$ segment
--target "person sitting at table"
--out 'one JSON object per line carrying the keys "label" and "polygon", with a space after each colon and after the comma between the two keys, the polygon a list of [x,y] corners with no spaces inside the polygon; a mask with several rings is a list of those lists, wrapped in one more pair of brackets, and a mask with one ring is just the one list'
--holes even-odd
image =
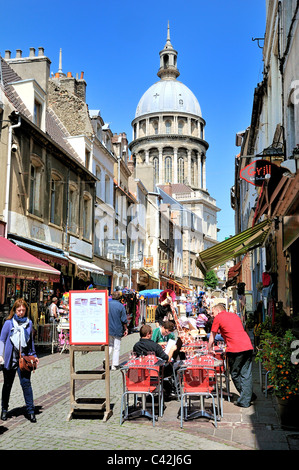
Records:
{"label": "person sitting at table", "polygon": [[163,386],[166,400],[170,396],[172,392],[175,392],[174,384],[172,383],[171,379],[173,375],[173,371],[172,364],[170,364],[173,355],[177,348],[176,344],[171,348],[168,354],[166,354],[160,344],[152,340],[152,335],[153,331],[151,326],[147,324],[141,326],[140,331],[140,339],[133,347],[133,351],[138,355],[136,356],[146,355],[150,352],[154,352],[157,357],[167,362],[167,363],[164,367],[164,381]]}
{"label": "person sitting at table", "polygon": [[150,352],[154,352],[156,356],[167,362],[171,361],[173,354],[176,349],[176,345],[173,346],[167,355],[160,344],[152,340],[153,331],[151,326],[147,324],[141,326],[140,331],[140,338],[138,342],[133,346],[133,350],[138,356],[142,355],[146,355]]}
{"label": "person sitting at table", "polygon": [[170,339],[171,339],[175,340],[175,336],[173,332],[174,330],[174,326],[172,322],[168,321],[164,321],[161,325],[153,330],[152,338],[151,339],[162,346],[164,349],[166,345],[169,340]]}

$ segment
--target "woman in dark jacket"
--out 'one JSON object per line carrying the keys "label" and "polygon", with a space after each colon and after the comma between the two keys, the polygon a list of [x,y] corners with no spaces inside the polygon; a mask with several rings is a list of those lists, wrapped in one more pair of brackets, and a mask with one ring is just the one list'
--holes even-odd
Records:
{"label": "woman in dark jacket", "polygon": [[14,304],[10,313],[2,328],[0,339],[0,363],[4,363],[4,367],[3,371],[4,377],[4,382],[2,390],[2,405],[1,418],[3,421],[7,420],[7,413],[11,389],[17,371],[23,392],[28,418],[32,422],[36,422],[32,388],[30,380],[31,376],[31,372],[27,371],[21,371],[19,367],[19,351],[21,346],[21,354],[36,356],[32,332],[33,327],[32,322],[28,317],[28,306],[24,299],[18,299]]}

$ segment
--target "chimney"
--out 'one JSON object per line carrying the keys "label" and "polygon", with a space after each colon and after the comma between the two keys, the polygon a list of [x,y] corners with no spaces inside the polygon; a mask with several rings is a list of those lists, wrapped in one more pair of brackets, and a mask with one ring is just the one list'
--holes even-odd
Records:
{"label": "chimney", "polygon": [[48,89],[48,79],[50,75],[50,67],[51,61],[44,54],[44,48],[40,47],[38,49],[38,56],[35,55],[35,48],[31,47],[29,51],[29,57],[22,57],[22,49],[16,49],[16,58],[11,58],[11,54],[10,51],[5,51],[5,59],[12,69],[23,79],[35,79],[37,83],[41,86],[46,93]]}
{"label": "chimney", "polygon": [[167,184],[163,186],[163,189],[165,193],[172,197],[172,187],[171,183],[167,183]]}

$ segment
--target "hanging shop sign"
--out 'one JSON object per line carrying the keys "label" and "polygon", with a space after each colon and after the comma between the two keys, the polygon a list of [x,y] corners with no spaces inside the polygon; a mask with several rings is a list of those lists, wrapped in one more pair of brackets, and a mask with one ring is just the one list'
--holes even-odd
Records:
{"label": "hanging shop sign", "polygon": [[125,256],[125,248],[126,248],[124,244],[115,240],[106,240],[105,243],[106,253],[110,253],[116,255],[121,255]]}
{"label": "hanging shop sign", "polygon": [[274,169],[278,168],[276,165],[267,160],[255,160],[248,165],[240,171],[240,178],[245,180],[249,183],[255,186],[262,186],[264,181],[271,178]]}

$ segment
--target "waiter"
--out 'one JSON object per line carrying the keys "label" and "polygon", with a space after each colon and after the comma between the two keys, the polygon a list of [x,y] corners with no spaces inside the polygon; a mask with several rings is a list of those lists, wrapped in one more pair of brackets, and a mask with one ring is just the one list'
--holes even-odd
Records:
{"label": "waiter", "polygon": [[237,406],[248,408],[255,396],[252,392],[252,355],[253,349],[251,341],[244,329],[240,318],[234,312],[227,312],[225,304],[220,303],[212,307],[212,313],[213,321],[208,346],[209,352],[213,347],[214,341],[216,334],[219,330],[226,344],[226,351],[231,377],[236,388],[240,395],[236,403]]}

